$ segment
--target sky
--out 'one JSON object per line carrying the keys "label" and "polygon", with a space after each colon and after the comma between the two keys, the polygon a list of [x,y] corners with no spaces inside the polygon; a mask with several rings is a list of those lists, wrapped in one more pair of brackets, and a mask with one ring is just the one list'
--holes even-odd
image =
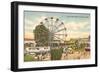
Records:
{"label": "sky", "polygon": [[[34,35],[33,30],[34,30],[36,26],[40,24],[40,22],[44,22],[45,20],[45,18],[54,17],[56,19],[58,18],[59,19],[59,23],[61,22],[65,23],[61,26],[60,26],[55,30],[54,31],[58,30],[62,28],[66,28],[67,29],[65,33],[67,34],[67,35],[66,39],[69,40],[72,38],[87,38],[90,34],[90,25],[91,27],[90,22],[90,14],[84,13],[68,13],[54,12],[45,12],[31,11],[24,11],[24,22],[25,38],[34,39]],[[63,33],[64,30],[63,29],[60,33],[59,31],[60,34]],[[52,24],[58,26],[56,23]]]}

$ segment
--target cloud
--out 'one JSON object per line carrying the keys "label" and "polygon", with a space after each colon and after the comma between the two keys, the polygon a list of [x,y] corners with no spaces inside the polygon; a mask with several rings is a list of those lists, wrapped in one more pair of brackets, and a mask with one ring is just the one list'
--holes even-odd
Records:
{"label": "cloud", "polygon": [[45,16],[43,16],[35,18],[35,20],[30,20],[26,18],[25,19],[25,28],[24,26],[25,30],[25,38],[34,38],[34,36],[33,31],[37,25],[40,25],[38,24],[46,18]]}
{"label": "cloud", "polygon": [[[65,27],[67,28],[67,32],[68,36],[67,35],[66,39],[75,38],[81,38],[88,37],[89,33],[89,31],[86,31],[83,32],[83,30],[87,30],[88,29],[89,30],[90,28],[90,23],[88,21],[80,22],[71,21],[71,22],[64,23]],[[45,16],[39,16],[32,20],[30,20],[26,18],[25,19],[25,38],[34,38],[33,30],[34,30],[36,26],[40,24],[41,21],[45,21],[43,20],[48,16],[43,15]],[[58,29],[63,28],[63,26],[59,27],[58,28]],[[60,35],[62,32],[59,32]]]}
{"label": "cloud", "polygon": [[[65,24],[65,26],[67,29],[68,30],[79,31],[84,29],[85,30],[88,26],[89,29],[90,24],[89,26],[89,22],[69,22]],[[86,25],[87,27],[85,27]]]}
{"label": "cloud", "polygon": [[30,30],[31,32],[34,28],[35,29],[36,26],[39,25],[40,22],[44,20],[42,19],[46,18],[43,16],[42,17],[38,17],[34,19],[36,20],[30,20],[26,18],[25,19],[25,28],[26,32]]}
{"label": "cloud", "polygon": [[65,38],[68,40],[72,38],[86,38],[91,34],[88,32],[84,32],[76,31],[78,32],[74,31],[70,31],[66,33],[69,35]]}
{"label": "cloud", "polygon": [[90,34],[90,30],[89,32],[90,28],[89,22],[77,22],[79,23],[74,22],[70,22],[66,24],[65,25],[66,29],[67,27],[67,35],[69,35],[65,38],[68,40],[72,38],[87,38]]}

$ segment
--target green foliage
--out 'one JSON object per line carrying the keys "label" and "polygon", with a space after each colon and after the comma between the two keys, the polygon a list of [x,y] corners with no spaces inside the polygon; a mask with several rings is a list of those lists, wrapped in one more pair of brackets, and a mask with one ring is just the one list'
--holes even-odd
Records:
{"label": "green foliage", "polygon": [[33,31],[35,36],[35,40],[37,44],[36,46],[48,46],[49,34],[49,30],[43,25],[40,25],[36,26],[36,27],[34,31]]}
{"label": "green foliage", "polygon": [[83,43],[81,43],[80,46],[80,48],[85,48],[87,44]]}
{"label": "green foliage", "polygon": [[24,55],[24,60],[25,62],[29,61],[33,61],[34,60],[32,56],[33,55]]}
{"label": "green foliage", "polygon": [[74,43],[75,47],[76,48],[78,49],[79,47],[79,41],[77,40],[75,40],[75,45]]}
{"label": "green foliage", "polygon": [[63,51],[62,47],[61,49],[51,49],[51,60],[60,60],[63,52]]}

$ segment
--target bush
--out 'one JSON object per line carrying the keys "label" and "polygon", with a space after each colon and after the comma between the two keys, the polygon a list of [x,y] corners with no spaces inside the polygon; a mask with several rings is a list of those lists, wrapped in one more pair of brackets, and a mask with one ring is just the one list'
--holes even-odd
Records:
{"label": "bush", "polygon": [[51,52],[51,60],[60,60],[63,52],[63,51],[62,47],[61,49],[52,49]]}

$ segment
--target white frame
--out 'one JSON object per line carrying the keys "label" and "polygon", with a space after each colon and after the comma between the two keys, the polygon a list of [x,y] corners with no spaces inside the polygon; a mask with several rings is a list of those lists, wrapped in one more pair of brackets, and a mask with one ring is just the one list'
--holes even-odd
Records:
{"label": "white frame", "polygon": [[[18,50],[19,54],[18,52],[19,63],[18,61],[19,65],[18,63],[19,68],[29,68],[40,67],[55,66],[62,66],[66,65],[68,66],[75,65],[90,64],[95,64],[95,60],[94,62],[95,56],[95,51],[94,53],[95,49],[95,45],[91,45],[92,44],[95,44],[95,33],[94,35],[95,31],[95,27],[94,29],[95,25],[94,26],[95,22],[95,10],[91,9],[87,10],[89,9],[81,9],[77,8],[79,9],[75,8],[65,8],[51,7],[37,6],[31,6],[19,5],[19,9],[18,12],[19,10],[18,15],[19,13],[18,18],[19,16],[18,20],[19,18],[19,24],[18,22],[19,26],[19,31],[18,29],[19,33],[19,49],[18,47],[19,51]],[[23,43],[24,45],[23,40],[24,42],[23,36],[24,38],[23,34],[24,36],[24,30],[23,32],[24,28],[23,30],[24,26],[24,21],[23,23],[24,17],[23,19],[24,15],[24,11],[41,11],[56,12],[62,12],[67,13],[65,12],[71,13],[69,12],[78,13],[89,13],[91,17],[91,21],[90,19],[91,23],[91,44],[90,43],[91,47],[92,48],[91,51],[91,59],[79,60],[67,60],[69,61],[64,60],[62,61],[63,60],[59,61],[61,60],[57,61],[50,61],[36,62],[24,62],[24,55],[23,57],[24,52],[23,50],[24,46]]]}

